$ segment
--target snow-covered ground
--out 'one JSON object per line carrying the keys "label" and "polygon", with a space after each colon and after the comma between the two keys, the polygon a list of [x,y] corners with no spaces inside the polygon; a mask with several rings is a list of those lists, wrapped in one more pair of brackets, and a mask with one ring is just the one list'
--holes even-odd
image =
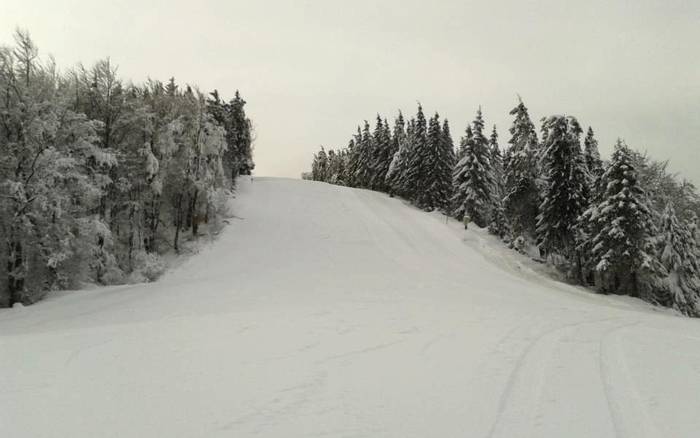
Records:
{"label": "snow-covered ground", "polygon": [[420,212],[382,194],[298,180],[258,178],[243,184],[233,207],[237,216],[216,242],[156,283],[60,294],[32,307],[0,311],[0,436],[5,437],[458,437],[631,437],[697,437],[700,432],[700,322],[661,312],[635,300],[601,296],[549,280],[481,231],[466,231],[438,215]]}

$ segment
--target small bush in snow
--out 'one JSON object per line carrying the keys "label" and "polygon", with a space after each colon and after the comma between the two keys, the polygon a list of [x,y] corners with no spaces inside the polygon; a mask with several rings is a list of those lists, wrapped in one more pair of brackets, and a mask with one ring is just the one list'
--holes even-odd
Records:
{"label": "small bush in snow", "polygon": [[162,275],[166,268],[166,264],[159,255],[152,253],[148,253],[141,251],[134,256],[134,270],[129,277],[129,282],[151,282],[157,280]]}

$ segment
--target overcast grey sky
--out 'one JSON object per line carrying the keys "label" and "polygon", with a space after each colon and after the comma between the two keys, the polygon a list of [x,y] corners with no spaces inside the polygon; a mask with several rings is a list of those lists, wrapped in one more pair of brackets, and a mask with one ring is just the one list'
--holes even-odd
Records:
{"label": "overcast grey sky", "polygon": [[165,80],[173,75],[178,82],[198,84],[204,91],[216,88],[228,98],[239,88],[248,102],[248,112],[255,124],[258,139],[255,145],[256,175],[297,176],[307,168],[318,146],[343,147],[360,121],[374,118],[377,111],[391,119],[399,108],[414,114],[417,102],[449,119],[456,142],[480,104],[488,125],[497,123],[503,146],[511,120],[508,114],[520,93],[535,120],[554,113],[575,115],[584,126],[592,125],[606,157],[618,135],[635,148],[648,150],[657,159],[671,158],[672,168],[700,184],[700,0],[464,1],[357,0],[297,1],[119,1],[1,0],[0,5],[0,43],[10,44],[14,27],[28,28],[43,54],[53,54],[62,68],[110,56],[123,77],[139,82],[149,77]]}

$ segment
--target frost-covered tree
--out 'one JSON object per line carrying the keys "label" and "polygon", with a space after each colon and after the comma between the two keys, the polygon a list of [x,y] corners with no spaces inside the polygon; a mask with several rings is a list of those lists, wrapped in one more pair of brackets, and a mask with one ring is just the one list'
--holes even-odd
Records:
{"label": "frost-covered tree", "polygon": [[503,203],[504,191],[504,177],[503,160],[498,143],[498,132],[494,124],[489,141],[489,148],[493,179],[492,213],[489,224],[489,232],[502,238],[507,237],[510,231]]}
{"label": "frost-covered tree", "polygon": [[449,123],[446,118],[443,123],[441,135],[441,145],[438,156],[439,160],[435,172],[440,175],[439,179],[441,187],[439,191],[444,194],[443,200],[440,207],[444,212],[449,213],[451,200],[453,192],[452,175],[456,162],[454,143],[451,134]]}
{"label": "frost-covered tree", "polygon": [[370,125],[366,120],[361,131],[358,126],[358,132],[355,138],[355,152],[356,156],[355,175],[355,180],[357,187],[370,188],[373,172],[372,162],[373,150],[373,139],[370,130]]}
{"label": "frost-covered tree", "polygon": [[373,142],[372,167],[372,173],[370,185],[373,190],[383,191],[387,191],[386,181],[386,177],[393,155],[391,132],[387,122],[377,115],[377,122],[372,136]]}
{"label": "frost-covered tree", "polygon": [[357,154],[358,156],[357,150],[356,137],[354,137],[349,140],[345,155],[345,163],[344,167],[345,171],[345,175],[344,180],[347,186],[352,187],[356,187],[357,185],[356,172],[357,174]]}
{"label": "frost-covered tree", "polygon": [[659,254],[660,261],[668,274],[666,278],[666,287],[669,293],[667,305],[676,309],[687,315],[696,316],[700,313],[700,265],[698,261],[696,243],[688,227],[679,221],[672,204],[668,203],[662,216],[660,229],[661,233],[658,240]]}
{"label": "frost-covered tree", "polygon": [[427,179],[427,174],[432,171],[428,162],[427,139],[427,122],[421,105],[419,104],[415,119],[412,119],[407,130],[407,140],[408,144],[407,157],[404,171],[401,177],[401,194],[419,205],[418,200],[424,198],[424,192],[428,189],[420,183]]}
{"label": "frost-covered tree", "polygon": [[472,136],[470,140],[467,136],[463,139],[464,155],[456,165],[453,174],[453,188],[454,194],[452,198],[453,215],[461,220],[465,215],[469,216],[470,220],[480,227],[486,227],[489,221],[493,195],[493,180],[488,141],[483,134],[484,123],[480,107],[472,124]]}
{"label": "frost-covered tree", "polygon": [[253,132],[252,123],[247,117],[245,111],[246,102],[241,96],[237,89],[233,98],[228,103],[221,99],[217,90],[213,91],[207,101],[207,108],[218,124],[224,128],[225,141],[227,146],[222,159],[224,171],[233,185],[238,175],[250,175],[255,166],[252,156]]}
{"label": "frost-covered tree", "polygon": [[343,179],[345,171],[344,166],[345,161],[344,158],[344,151],[336,151],[332,149],[328,151],[328,161],[327,182],[332,184],[343,185],[345,184]]}
{"label": "frost-covered tree", "polygon": [[696,253],[700,258],[700,236],[699,221],[698,217],[696,213],[691,211],[690,214],[690,218],[686,221],[686,225],[689,231],[691,239],[692,239],[694,244],[696,248]]}
{"label": "frost-covered tree", "polygon": [[402,113],[400,112],[395,120],[391,140],[391,149],[393,152],[392,159],[387,170],[386,181],[390,195],[400,191],[400,184],[402,175],[404,171],[408,158],[408,148],[405,123]]}
{"label": "frost-covered tree", "polygon": [[451,147],[440,124],[439,116],[437,112],[429,121],[425,147],[423,149],[422,163],[423,171],[418,184],[421,189],[416,201],[418,206],[427,210],[440,209],[444,211],[448,208],[451,191],[451,176],[453,164],[453,160]]}
{"label": "frost-covered tree", "polygon": [[632,152],[622,141],[618,140],[610,164],[602,176],[604,191],[599,202],[586,211],[584,218],[590,225],[591,233],[591,257],[597,277],[597,283],[603,292],[626,294],[648,298],[651,291],[649,286],[654,286],[648,279],[648,275],[657,272],[656,261],[649,239],[657,233],[646,192],[640,187],[637,177],[637,172],[633,165]]}
{"label": "frost-covered tree", "polygon": [[231,123],[230,126],[224,124],[223,126],[226,132],[226,139],[228,146],[224,155],[223,161],[225,166],[237,170],[230,173],[237,175],[250,175],[255,166],[253,159],[253,126],[251,121],[247,116],[245,110],[246,101],[241,96],[239,90],[235,90],[234,98],[229,101],[227,109],[230,114]]}
{"label": "frost-covered tree", "polygon": [[[27,33],[17,31],[15,47],[0,47],[0,149],[0,241],[5,247],[0,252],[0,306],[34,301],[50,290],[75,286],[86,281],[104,284],[154,279],[163,268],[157,253],[178,244],[180,232],[190,230],[195,238],[202,224],[214,227],[225,212],[225,199],[223,162],[227,147],[226,107],[214,92],[208,105],[201,93],[189,87],[183,92],[172,79],[166,84],[151,79],[142,85],[126,84],[117,76],[117,68],[107,59],[99,61],[91,68],[79,67],[61,74],[52,61],[43,62]],[[251,169],[252,161],[243,160],[244,168]],[[239,110],[244,104],[237,94]]]}
{"label": "frost-covered tree", "polygon": [[473,136],[471,125],[468,125],[465,131],[465,135],[461,139],[459,147],[456,153],[456,161],[458,162],[465,156],[467,149],[471,143]]}
{"label": "frost-covered tree", "polygon": [[312,180],[317,181],[327,181],[328,157],[323,147],[321,147],[320,151],[316,154],[314,156],[311,173]]}
{"label": "frost-covered tree", "polygon": [[494,125],[489,140],[489,149],[494,185],[493,194],[494,192],[494,204],[501,204],[504,194],[504,176],[503,159],[498,142],[498,135],[496,125]]}
{"label": "frost-covered tree", "polygon": [[582,130],[574,117],[552,116],[545,121],[546,135],[542,157],[545,185],[540,206],[537,227],[538,246],[546,254],[556,254],[570,260],[574,257],[575,241],[574,225],[581,214],[589,205],[589,182],[584,160],[581,151],[579,137]]}
{"label": "frost-covered tree", "polygon": [[84,219],[97,209],[103,195],[101,175],[91,174],[90,169],[98,166],[108,170],[116,161],[113,155],[102,151],[96,145],[101,124],[69,109],[64,91],[67,85],[51,63],[43,64],[38,57],[38,50],[26,32],[16,31],[14,49],[0,47],[0,91],[4,97],[0,101],[0,202],[0,233],[2,237],[0,293],[0,306],[11,306],[17,302],[33,302],[47,290],[72,286],[84,272],[88,257],[87,250],[97,243],[89,240],[89,226],[81,227]]}
{"label": "frost-covered tree", "polygon": [[518,105],[509,112],[515,117],[510,130],[511,137],[509,141],[510,147],[506,150],[504,158],[504,209],[509,220],[514,237],[525,235],[529,237],[534,237],[537,219],[539,200],[537,182],[537,161],[536,157],[537,147],[537,138],[534,126],[529,116],[528,110],[520,99]]}
{"label": "frost-covered tree", "polygon": [[591,127],[589,127],[584,141],[584,151],[585,163],[588,171],[595,180],[603,173],[603,166],[598,147],[598,143],[594,136],[594,133]]}

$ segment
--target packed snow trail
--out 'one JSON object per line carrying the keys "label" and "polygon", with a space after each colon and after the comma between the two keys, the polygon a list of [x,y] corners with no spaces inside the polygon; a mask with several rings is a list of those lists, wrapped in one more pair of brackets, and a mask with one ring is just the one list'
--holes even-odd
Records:
{"label": "packed snow trail", "polygon": [[428,437],[697,437],[700,419],[700,321],[673,316],[631,299],[600,296],[540,276],[528,261],[511,252],[480,230],[462,230],[459,223],[417,210],[382,194],[298,180],[257,178],[252,182],[243,181],[232,209],[236,216],[217,241],[156,283],[58,294],[32,307],[0,311],[0,437],[22,437]]}

